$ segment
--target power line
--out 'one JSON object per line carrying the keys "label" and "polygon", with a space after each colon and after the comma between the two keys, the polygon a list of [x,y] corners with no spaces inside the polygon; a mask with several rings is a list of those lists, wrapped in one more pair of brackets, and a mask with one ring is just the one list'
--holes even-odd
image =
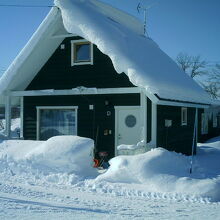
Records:
{"label": "power line", "polygon": [[22,8],[27,7],[31,7],[40,8],[44,7],[49,8],[55,7],[57,6],[47,5],[8,5],[0,4],[0,7],[24,7]]}

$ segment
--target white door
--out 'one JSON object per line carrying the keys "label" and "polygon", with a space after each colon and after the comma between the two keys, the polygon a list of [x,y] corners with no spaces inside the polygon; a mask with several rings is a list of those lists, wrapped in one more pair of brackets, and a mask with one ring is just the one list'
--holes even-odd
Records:
{"label": "white door", "polygon": [[[140,106],[117,106],[119,107],[115,107],[116,119],[115,123],[116,127],[115,132],[115,143],[116,147],[123,144],[127,145],[131,145],[136,144],[141,140],[141,132],[140,113]],[[117,151],[116,149],[116,153],[117,155]]]}

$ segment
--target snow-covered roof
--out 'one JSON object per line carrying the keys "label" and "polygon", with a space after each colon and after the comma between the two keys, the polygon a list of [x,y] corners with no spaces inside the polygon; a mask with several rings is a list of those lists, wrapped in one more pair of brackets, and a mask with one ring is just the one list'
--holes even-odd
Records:
{"label": "snow-covered roof", "polygon": [[143,35],[142,25],[136,18],[97,0],[55,0],[55,4],[59,9],[53,8],[47,17],[21,52],[0,80],[0,92],[25,89],[33,78],[55,50],[64,38],[53,38],[54,35],[71,33],[82,37],[97,45],[101,52],[108,55],[112,61],[115,69],[118,73],[126,73],[133,84],[139,87],[146,89],[147,93],[155,94],[162,99],[176,100],[199,103],[210,103],[211,101],[208,95],[196,82],[183,72],[171,58],[163,52],[153,40]]}

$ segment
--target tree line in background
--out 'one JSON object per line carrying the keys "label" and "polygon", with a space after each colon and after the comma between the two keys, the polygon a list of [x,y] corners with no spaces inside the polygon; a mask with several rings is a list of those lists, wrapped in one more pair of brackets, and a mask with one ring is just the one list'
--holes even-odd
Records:
{"label": "tree line in background", "polygon": [[191,77],[197,81],[210,95],[213,99],[217,99],[220,98],[220,63],[215,63],[217,64],[212,65],[208,62],[202,59],[200,55],[194,56],[189,55],[186,53],[179,53],[176,58],[176,61],[180,68]]}

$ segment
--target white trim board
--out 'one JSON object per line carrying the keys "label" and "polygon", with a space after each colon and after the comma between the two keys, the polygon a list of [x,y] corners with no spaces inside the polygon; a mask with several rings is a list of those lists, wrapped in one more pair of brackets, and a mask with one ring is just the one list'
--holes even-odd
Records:
{"label": "white trim board", "polygon": [[6,96],[5,109],[5,116],[6,122],[5,133],[7,137],[10,137],[11,135],[11,98],[10,96]]}
{"label": "white trim board", "polygon": [[152,104],[152,118],[151,131],[152,135],[151,133],[151,142],[148,144],[152,146],[150,147],[153,148],[157,147],[157,105],[153,103]]}
{"label": "white trim board", "polygon": [[78,106],[36,106],[37,112],[37,119],[36,123],[37,121],[36,136],[36,140],[39,140],[39,135],[40,123],[39,118],[40,120],[40,110],[45,109],[63,109],[74,110],[76,113],[76,119],[75,123],[76,135],[78,134]]}
{"label": "white trim board", "polygon": [[24,135],[24,99],[22,96],[20,99],[20,138],[23,139],[24,138],[23,133]]}
{"label": "white trim board", "polygon": [[185,107],[203,108],[207,108],[211,107],[207,104],[199,104],[193,103],[179,102],[171,101],[159,100],[156,96],[152,94],[147,92],[145,89],[141,89],[140,87],[133,87],[113,88],[95,88],[77,87],[77,88],[61,90],[48,89],[42,90],[38,90],[18,91],[9,91],[7,95],[10,96],[18,97],[23,96],[49,96],[70,95],[85,95],[106,94],[126,94],[141,93],[141,91],[154,103],[158,105],[178,106]]}
{"label": "white trim board", "polygon": [[19,91],[12,91],[10,92],[10,96],[16,96],[14,97],[25,96],[42,96],[67,95],[86,95],[105,94],[125,94],[140,93],[140,88],[136,87],[115,88],[105,88],[101,89],[93,88],[84,88],[78,87],[80,88],[75,88],[67,90],[55,90],[51,89],[45,90],[39,90]]}
{"label": "white trim board", "polygon": [[140,101],[141,111],[141,115],[143,119],[141,123],[143,124],[141,124],[143,128],[143,136],[144,144],[146,147],[147,139],[147,97],[144,91],[142,89]]}
{"label": "white trim board", "polygon": [[205,105],[201,104],[181,102],[169,101],[159,100],[157,103],[157,105],[161,105],[174,106],[186,107],[201,108],[208,108],[211,107],[207,104],[203,104]]}

